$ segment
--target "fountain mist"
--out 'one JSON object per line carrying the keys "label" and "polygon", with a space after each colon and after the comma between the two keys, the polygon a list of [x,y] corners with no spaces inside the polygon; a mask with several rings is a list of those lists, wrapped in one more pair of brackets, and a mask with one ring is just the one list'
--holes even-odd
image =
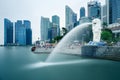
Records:
{"label": "fountain mist", "polygon": [[76,27],[69,32],[59,43],[50,55],[47,60],[48,62],[51,61],[57,61],[58,58],[64,58],[59,56],[61,55],[59,54],[68,54],[81,55],[81,46],[82,46],[90,41],[92,41],[93,37],[92,34],[93,36],[92,32],[92,28],[91,24],[93,23],[86,23],[82,24]]}

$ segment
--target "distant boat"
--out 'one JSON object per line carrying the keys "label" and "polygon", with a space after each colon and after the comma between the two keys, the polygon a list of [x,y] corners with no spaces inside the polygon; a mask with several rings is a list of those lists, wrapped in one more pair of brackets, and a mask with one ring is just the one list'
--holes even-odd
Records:
{"label": "distant boat", "polygon": [[32,49],[32,52],[37,53],[48,53],[48,54],[52,52],[54,48],[42,48],[36,47],[32,47],[31,51]]}
{"label": "distant boat", "polygon": [[53,44],[43,41],[38,41],[40,40],[36,41],[34,45],[31,49],[32,52],[37,53],[51,53],[53,50],[55,46],[55,44]]}

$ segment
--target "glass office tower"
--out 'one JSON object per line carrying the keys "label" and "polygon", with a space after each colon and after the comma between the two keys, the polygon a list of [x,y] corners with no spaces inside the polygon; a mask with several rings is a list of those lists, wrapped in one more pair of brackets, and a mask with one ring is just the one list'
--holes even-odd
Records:
{"label": "glass office tower", "polygon": [[80,18],[85,17],[85,9],[86,8],[82,7],[80,9]]}
{"label": "glass office tower", "polygon": [[73,12],[73,11],[70,7],[66,5],[65,8],[65,26],[68,31],[69,31],[74,28],[74,25],[77,21],[77,14]]}
{"label": "glass office tower", "polygon": [[18,20],[15,24],[15,43],[19,45],[26,45],[26,29],[24,25],[23,25],[21,20]]}
{"label": "glass office tower", "polygon": [[107,22],[110,24],[117,22],[118,19],[119,21],[120,17],[120,0],[106,0],[107,10]]}
{"label": "glass office tower", "polygon": [[24,24],[23,24],[26,29],[26,45],[32,45],[32,31],[31,26],[31,22],[27,20],[24,20]]}
{"label": "glass office tower", "polygon": [[95,1],[91,1],[89,2],[88,3],[88,17],[92,19],[97,18],[101,18],[101,4],[99,2]]}
{"label": "glass office tower", "polygon": [[9,20],[6,18],[4,20],[4,45],[7,46],[5,45],[9,45],[13,44],[13,23]]}
{"label": "glass office tower", "polygon": [[56,25],[57,27],[57,36],[60,36],[60,20],[59,16],[55,15],[53,16],[52,17],[52,23]]}

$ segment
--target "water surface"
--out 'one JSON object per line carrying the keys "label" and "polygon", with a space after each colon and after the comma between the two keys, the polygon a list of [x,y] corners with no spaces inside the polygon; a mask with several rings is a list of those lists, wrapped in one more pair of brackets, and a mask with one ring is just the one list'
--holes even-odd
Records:
{"label": "water surface", "polygon": [[0,80],[17,80],[17,79],[21,80],[19,79],[24,80],[20,78],[24,76],[21,76],[21,74],[27,77],[28,77],[25,71],[20,70],[26,65],[40,62],[44,62],[48,56],[47,54],[35,54],[31,52],[31,47],[0,47]]}
{"label": "water surface", "polygon": [[[48,55],[49,54],[35,54],[30,51],[30,48],[32,47],[0,47],[0,80],[120,80],[120,62],[108,60],[92,59],[86,58],[82,58],[79,56],[67,55],[61,54],[55,58],[52,60],[54,60],[52,64],[55,64],[41,67],[43,65],[38,63],[44,62],[47,59]],[[45,62],[48,63],[50,62]]]}

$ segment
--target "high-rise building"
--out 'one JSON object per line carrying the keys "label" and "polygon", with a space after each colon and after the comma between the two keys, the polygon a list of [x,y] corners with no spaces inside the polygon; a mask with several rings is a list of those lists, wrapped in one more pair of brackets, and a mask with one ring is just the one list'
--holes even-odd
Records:
{"label": "high-rise building", "polygon": [[101,20],[102,22],[107,24],[107,7],[108,6],[104,5],[102,6],[101,7]]}
{"label": "high-rise building", "polygon": [[77,21],[77,14],[75,13],[73,13],[72,18],[72,22],[75,24]]}
{"label": "high-rise building", "polygon": [[54,23],[51,22],[50,25],[51,26],[48,31],[48,38],[51,43],[53,39],[54,41],[55,37],[59,36],[57,34],[57,29],[58,25]]}
{"label": "high-rise building", "polygon": [[57,38],[57,27],[58,25],[53,23],[52,25],[53,25],[51,29],[52,29],[52,38],[53,40],[56,36]]}
{"label": "high-rise building", "polygon": [[77,15],[78,14],[74,13],[72,18],[73,24],[74,22],[73,27],[76,27],[79,23],[79,21],[77,21]]}
{"label": "high-rise building", "polygon": [[101,3],[100,3],[96,1],[92,1],[88,2],[88,17],[90,17],[92,19],[97,18],[101,18]]}
{"label": "high-rise building", "polygon": [[120,0],[106,0],[107,10],[107,23],[110,24],[117,22],[118,19],[119,21],[120,15]]}
{"label": "high-rise building", "polygon": [[65,8],[65,25],[68,31],[69,31],[74,28],[74,25],[77,21],[77,14],[73,12],[73,11],[70,7],[66,5]]}
{"label": "high-rise building", "polygon": [[21,20],[18,20],[15,24],[15,43],[19,45],[26,45],[26,28],[23,24]]}
{"label": "high-rise building", "polygon": [[4,45],[9,45],[13,44],[13,23],[9,20],[6,18],[4,20]]}
{"label": "high-rise building", "polygon": [[26,29],[26,45],[32,45],[32,31],[31,26],[31,22],[27,20],[24,20],[24,26]]}
{"label": "high-rise building", "polygon": [[49,18],[41,17],[41,40],[48,40],[48,31],[50,27],[50,22]]}
{"label": "high-rise building", "polygon": [[26,29],[31,29],[31,22],[28,20],[24,20],[23,23],[24,21],[24,25]]}
{"label": "high-rise building", "polygon": [[82,7],[80,9],[80,18],[85,17],[85,9],[86,8]]}
{"label": "high-rise building", "polygon": [[48,39],[51,43],[52,41],[52,28],[53,26],[51,22],[50,23],[50,27],[48,29]]}
{"label": "high-rise building", "polygon": [[60,20],[59,16],[55,15],[53,16],[52,17],[52,23],[57,26],[57,36],[60,36]]}

